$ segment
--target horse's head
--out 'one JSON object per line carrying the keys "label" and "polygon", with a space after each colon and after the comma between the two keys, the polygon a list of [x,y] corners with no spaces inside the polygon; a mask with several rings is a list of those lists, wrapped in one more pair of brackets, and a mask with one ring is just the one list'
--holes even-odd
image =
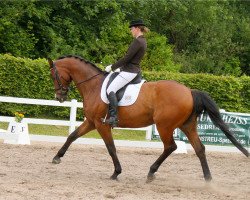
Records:
{"label": "horse's head", "polygon": [[51,75],[54,83],[55,93],[55,97],[58,101],[62,103],[63,102],[67,99],[67,95],[69,90],[69,85],[71,81],[71,78],[64,68],[59,66],[61,65],[56,65],[49,57],[48,60],[50,67]]}

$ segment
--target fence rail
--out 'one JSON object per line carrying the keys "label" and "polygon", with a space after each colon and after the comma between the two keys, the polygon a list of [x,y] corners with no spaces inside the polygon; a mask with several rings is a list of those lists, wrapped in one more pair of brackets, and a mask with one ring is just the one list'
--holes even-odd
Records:
{"label": "fence rail", "polygon": [[[69,107],[70,109],[70,116],[69,120],[56,120],[48,119],[28,118],[24,118],[23,121],[28,123],[29,124],[35,124],[52,125],[56,125],[69,126],[69,133],[73,132],[77,126],[81,126],[79,125],[83,123],[80,121],[76,121],[76,118],[77,108],[83,108],[83,104],[81,102],[77,102],[77,100],[73,99],[70,101],[68,101],[61,103],[57,101],[53,100],[35,99],[25,98],[21,98],[4,96],[0,96],[0,102],[11,103],[25,104],[36,105],[57,106],[62,107]],[[132,128],[117,128],[115,129],[135,130],[139,130],[146,131],[146,139],[151,139],[151,136],[152,126],[147,126],[149,127],[130,129]],[[14,120],[14,117],[2,116],[0,116],[0,121],[6,122],[10,122]]]}
{"label": "fence rail", "polygon": [[[67,101],[63,103],[59,103],[58,101],[52,100],[37,99],[21,98],[4,96],[0,96],[0,102],[11,103],[25,104],[38,105],[54,106],[65,107],[69,107],[70,109],[70,115],[69,120],[57,120],[47,119],[29,118],[25,118],[23,119],[25,123],[32,124],[55,125],[68,126],[69,128],[69,133],[73,132],[78,125],[79,127],[82,122],[80,121],[76,121],[76,116],[77,108],[83,108],[83,104],[81,102],[77,102],[76,100]],[[231,147],[206,145],[207,149],[211,151],[234,152],[239,152],[235,147]],[[151,140],[153,131],[152,132],[153,126],[147,126],[149,127],[137,128],[116,128],[118,129],[137,130],[141,130],[146,132],[146,139]],[[2,116],[0,116],[0,122],[9,122],[14,121],[14,117]],[[45,139],[41,139],[42,136],[31,135],[35,141],[36,140],[42,141]],[[245,116],[249,116],[249,114],[241,113],[231,113],[233,114]],[[156,143],[161,145],[163,144],[159,142],[157,143],[153,142],[152,144],[156,144]],[[191,149],[190,145],[186,144],[188,149]],[[0,135],[1,137],[1,133],[5,137],[4,133],[0,131]],[[47,142],[49,136],[48,136],[43,136],[46,137]],[[6,134],[6,138],[8,135],[8,139],[10,134]],[[220,110],[224,113],[225,111]],[[247,149],[250,150],[250,148]]]}

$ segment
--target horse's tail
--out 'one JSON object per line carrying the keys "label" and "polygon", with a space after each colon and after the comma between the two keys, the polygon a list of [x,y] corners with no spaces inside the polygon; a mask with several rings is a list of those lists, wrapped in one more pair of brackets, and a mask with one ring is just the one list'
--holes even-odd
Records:
{"label": "horse's tail", "polygon": [[215,102],[207,93],[196,90],[191,90],[192,94],[194,103],[193,112],[197,117],[203,113],[203,112],[207,113],[214,124],[223,131],[226,136],[242,153],[248,157],[249,157],[249,152],[237,141],[232,132],[231,133],[228,127],[222,119],[220,114],[219,109]]}

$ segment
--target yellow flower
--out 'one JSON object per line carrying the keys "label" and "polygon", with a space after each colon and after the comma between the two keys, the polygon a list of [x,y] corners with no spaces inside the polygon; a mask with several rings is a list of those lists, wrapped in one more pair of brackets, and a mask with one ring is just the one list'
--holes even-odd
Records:
{"label": "yellow flower", "polygon": [[14,113],[15,117],[15,121],[17,122],[21,122],[24,117],[24,114],[17,112]]}

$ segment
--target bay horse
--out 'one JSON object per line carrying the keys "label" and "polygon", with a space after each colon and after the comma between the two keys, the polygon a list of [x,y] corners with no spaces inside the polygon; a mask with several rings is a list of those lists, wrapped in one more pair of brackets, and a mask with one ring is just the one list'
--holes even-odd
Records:
{"label": "bay horse", "polygon": [[[201,142],[197,132],[197,118],[201,113],[206,112],[216,126],[220,128],[233,144],[244,154],[248,157],[249,153],[235,138],[221,118],[217,105],[207,93],[200,91],[190,89],[183,85],[174,81],[161,80],[153,82],[147,82],[142,85],[138,98],[134,104],[126,107],[119,107],[118,110],[119,127],[135,128],[144,127],[154,124],[156,124],[161,140],[165,146],[163,152],[159,157],[150,167],[147,177],[147,181],[152,181],[155,177],[155,173],[166,158],[178,148],[173,137],[173,133],[176,128],[181,129],[187,137],[200,161],[202,168],[204,177],[206,181],[210,181],[212,178],[207,161],[205,153],[205,147]],[[103,82],[107,74],[91,62],[87,61],[80,57],[71,55],[58,58],[56,61],[48,60],[55,89],[55,93],[56,99],[62,102],[66,100],[69,89],[69,84],[73,81],[79,92],[83,100],[84,113],[86,118],[80,126],[68,136],[67,140],[55,156],[52,162],[58,164],[73,141],[92,130],[97,129],[103,140],[112,159],[114,166],[114,172],[110,178],[115,180],[122,170],[119,160],[117,156],[116,149],[112,135],[110,125],[103,124],[101,120],[105,116],[108,111],[108,105],[102,101],[100,93]]]}

